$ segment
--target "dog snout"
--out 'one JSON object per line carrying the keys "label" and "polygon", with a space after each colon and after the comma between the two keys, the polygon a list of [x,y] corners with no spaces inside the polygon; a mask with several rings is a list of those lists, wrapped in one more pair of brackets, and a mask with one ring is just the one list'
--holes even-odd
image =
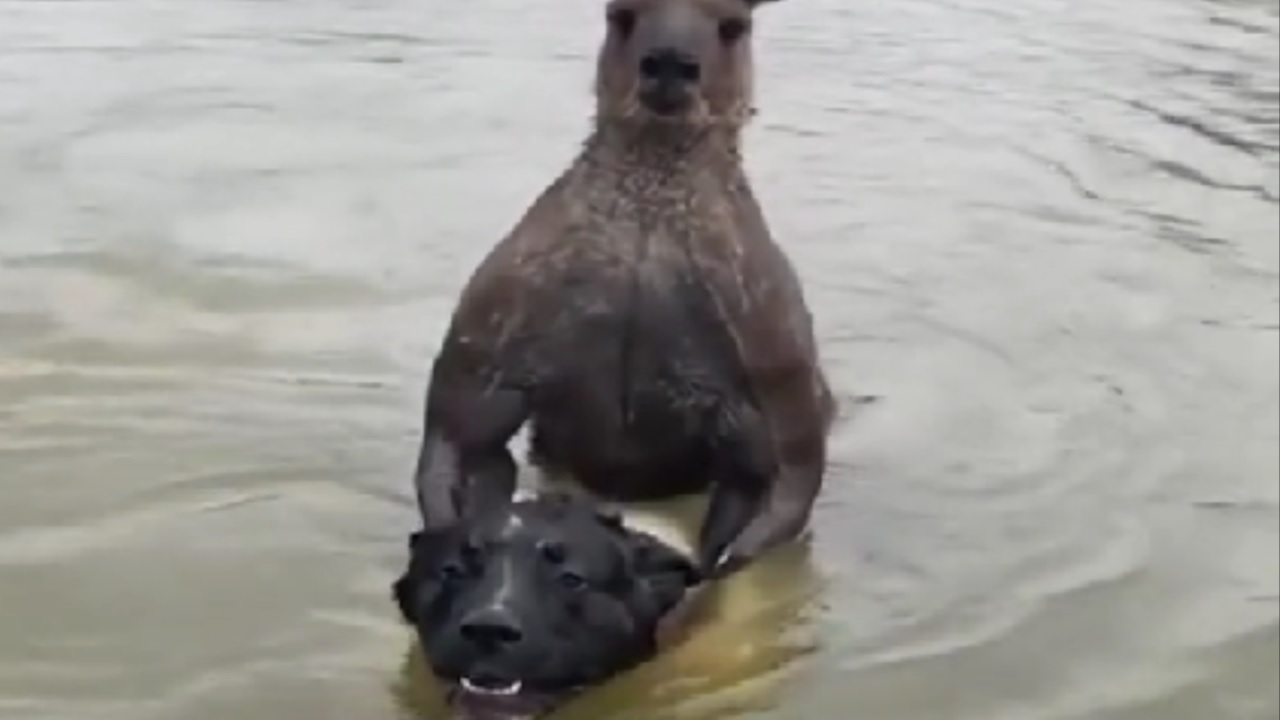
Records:
{"label": "dog snout", "polygon": [[473,611],[465,617],[460,626],[460,633],[467,642],[486,652],[495,652],[518,645],[526,638],[522,624],[513,612],[501,606],[490,606]]}

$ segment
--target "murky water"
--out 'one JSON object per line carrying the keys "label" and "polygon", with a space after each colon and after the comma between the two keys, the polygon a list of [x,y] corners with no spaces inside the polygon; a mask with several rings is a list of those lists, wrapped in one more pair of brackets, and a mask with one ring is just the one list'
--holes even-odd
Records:
{"label": "murky water", "polygon": [[[750,163],[773,224],[805,277],[840,394],[881,398],[843,421],[813,540],[725,587],[721,612],[682,648],[564,714],[600,720],[1269,720],[1280,714],[1278,596],[1280,234],[1280,12],[1274,0],[902,0],[789,0],[760,17],[760,116],[750,135]],[[409,481],[428,360],[465,274],[571,155],[586,126],[600,1],[430,3],[409,0],[20,2],[0,1],[0,717],[16,720],[372,720],[431,715],[432,695],[387,595],[412,520]]]}

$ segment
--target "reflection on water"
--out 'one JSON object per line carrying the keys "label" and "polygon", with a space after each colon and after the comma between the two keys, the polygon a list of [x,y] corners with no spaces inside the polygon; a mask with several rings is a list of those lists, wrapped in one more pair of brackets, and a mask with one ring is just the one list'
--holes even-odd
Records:
{"label": "reflection on water", "polygon": [[[863,394],[880,398],[841,422],[811,544],[779,555],[712,595],[689,639],[657,661],[565,709],[570,718],[709,720],[1267,720],[1280,716],[1280,481],[1280,48],[1280,9],[1273,0],[1024,0],[918,0],[888,4],[800,0],[769,5],[758,26],[761,115],[750,133],[749,162],[774,227],[804,275],[835,384],[850,409]],[[19,720],[344,720],[433,716],[433,693],[388,596],[413,519],[409,483],[428,360],[464,276],[571,154],[584,132],[600,2],[466,3],[441,9],[408,0],[0,2],[0,718]]]}

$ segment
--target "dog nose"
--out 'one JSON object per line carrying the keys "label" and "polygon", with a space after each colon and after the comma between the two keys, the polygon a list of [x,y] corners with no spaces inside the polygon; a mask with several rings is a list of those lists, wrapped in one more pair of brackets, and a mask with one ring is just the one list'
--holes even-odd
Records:
{"label": "dog nose", "polygon": [[486,650],[495,650],[518,644],[524,639],[524,633],[519,622],[511,612],[501,607],[491,607],[476,611],[467,616],[461,625],[460,632],[466,640]]}
{"label": "dog nose", "polygon": [[697,59],[675,48],[663,47],[649,51],[640,60],[640,75],[647,80],[661,82],[695,82],[699,79],[701,68]]}

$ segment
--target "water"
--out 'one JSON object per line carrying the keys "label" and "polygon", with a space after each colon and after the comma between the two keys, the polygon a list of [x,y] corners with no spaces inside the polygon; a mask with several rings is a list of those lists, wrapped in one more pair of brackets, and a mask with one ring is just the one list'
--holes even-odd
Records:
{"label": "water", "polygon": [[[564,713],[564,718],[708,720],[1269,720],[1280,716],[1278,596],[1280,234],[1280,12],[1274,0],[906,0],[894,3],[791,0],[760,14],[760,115],[749,136],[749,162],[772,223],[805,278],[833,379],[847,406],[811,545],[779,556],[724,589],[723,606],[681,649]],[[428,360],[465,274],[572,154],[586,127],[599,1],[420,3],[409,0],[4,2],[0,7],[0,711],[4,720],[374,720],[432,716],[433,697],[387,595],[413,521],[409,481]],[[858,395],[881,399],[854,412]]]}

